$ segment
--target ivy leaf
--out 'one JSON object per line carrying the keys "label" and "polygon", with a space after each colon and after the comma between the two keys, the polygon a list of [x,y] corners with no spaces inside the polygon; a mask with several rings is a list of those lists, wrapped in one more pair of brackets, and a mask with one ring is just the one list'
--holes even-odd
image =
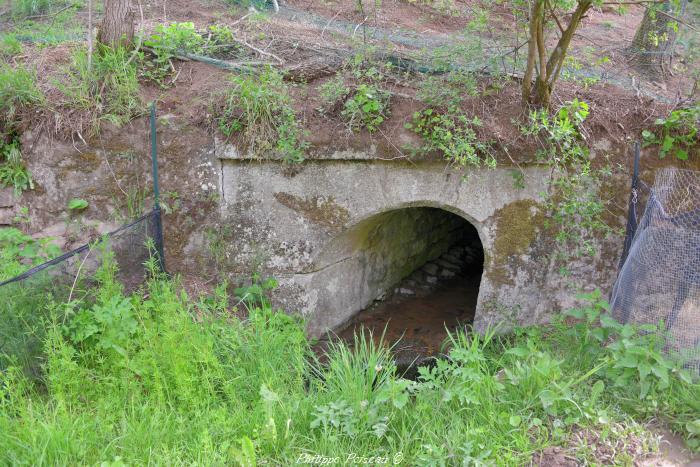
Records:
{"label": "ivy leaf", "polygon": [[656,137],[654,133],[648,130],[643,130],[642,132],[642,136],[645,141],[653,142],[654,141]]}
{"label": "ivy leaf", "polygon": [[688,160],[688,152],[682,149],[678,149],[676,153],[676,155],[677,159],[685,161],[686,160]]}
{"label": "ivy leaf", "polygon": [[698,420],[691,421],[686,424],[686,430],[691,434],[696,435],[700,435],[700,419],[696,419]]}
{"label": "ivy leaf", "polygon": [[68,209],[74,211],[80,211],[85,209],[88,207],[88,203],[86,200],[82,199],[71,199],[68,203]]}
{"label": "ivy leaf", "polygon": [[661,155],[665,156],[672,148],[674,143],[674,139],[672,136],[668,135],[664,138],[662,145],[661,151]]}

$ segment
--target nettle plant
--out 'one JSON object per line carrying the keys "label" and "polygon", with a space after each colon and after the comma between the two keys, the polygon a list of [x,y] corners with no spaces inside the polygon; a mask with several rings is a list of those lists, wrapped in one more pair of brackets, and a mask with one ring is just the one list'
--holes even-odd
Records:
{"label": "nettle plant", "polygon": [[389,115],[389,102],[390,94],[382,88],[382,83],[385,78],[384,74],[379,67],[371,65],[366,67],[361,56],[356,56],[353,66],[353,74],[357,84],[350,94],[343,107],[342,114],[348,122],[351,129],[356,130],[364,127],[370,132],[377,131],[379,127]]}
{"label": "nettle plant", "polygon": [[339,109],[341,114],[351,131],[366,129],[371,133],[376,132],[389,115],[389,107],[390,93],[382,87],[387,74],[391,69],[391,64],[375,64],[364,54],[357,54],[349,65],[352,76],[352,82],[349,86],[341,74],[323,84],[319,89],[323,105],[319,110],[323,113],[336,113]]}
{"label": "nettle plant", "polygon": [[644,146],[660,145],[659,156],[663,159],[667,154],[672,153],[680,160],[687,160],[691,149],[698,145],[698,129],[700,125],[700,104],[697,104],[692,107],[674,110],[665,118],[660,118],[655,121],[655,128],[653,130],[643,130],[642,135],[644,142]]}
{"label": "nettle plant", "polygon": [[565,311],[564,315],[577,320],[575,324],[566,324],[563,317],[554,325],[565,335],[571,337],[578,343],[579,354],[584,355],[589,359],[592,366],[598,360],[598,365],[593,367],[595,371],[610,387],[625,391],[636,392],[640,400],[652,398],[670,389],[674,375],[687,384],[692,384],[692,379],[689,373],[681,368],[681,362],[671,360],[666,353],[666,340],[663,323],[637,325],[620,323],[609,314],[609,305],[602,297],[600,290],[578,296],[584,303],[583,307]]}
{"label": "nettle plant", "polygon": [[541,146],[537,153],[537,159],[551,168],[552,175],[549,193],[542,193],[547,208],[558,229],[556,238],[566,256],[592,255],[596,252],[593,242],[585,235],[594,232],[606,235],[612,232],[612,228],[605,223],[602,217],[605,211],[604,205],[598,194],[602,179],[611,175],[611,167],[594,168],[591,163],[589,150],[582,141],[581,132],[582,125],[589,114],[589,107],[585,102],[575,99],[563,106],[552,116],[545,109],[532,111],[528,125],[521,128],[522,133],[537,138]]}
{"label": "nettle plant", "polygon": [[59,247],[52,243],[53,238],[46,238],[37,240],[15,228],[2,228],[0,231],[0,282],[7,279],[14,277],[22,273],[29,268],[42,263],[60,255],[61,251]]}

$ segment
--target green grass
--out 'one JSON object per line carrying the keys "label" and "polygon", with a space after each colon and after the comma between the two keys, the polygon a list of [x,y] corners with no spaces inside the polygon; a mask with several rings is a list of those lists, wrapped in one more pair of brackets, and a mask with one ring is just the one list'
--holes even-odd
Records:
{"label": "green grass", "polygon": [[84,2],[79,0],[12,0],[6,3],[9,8],[8,12],[9,22],[7,30],[0,33],[0,38],[6,34],[16,35],[23,40],[39,43],[55,43],[70,40],[80,39],[84,30],[83,26],[76,19],[76,12],[85,7]]}
{"label": "green grass", "polygon": [[13,67],[4,63],[0,63],[0,187],[13,187],[16,194],[33,187],[32,177],[26,168],[22,159],[21,147],[17,128],[21,119],[22,112],[32,107],[42,106],[45,102],[45,97],[36,84],[36,73],[22,66]]}
{"label": "green grass", "polygon": [[[211,298],[189,299],[175,281],[154,275],[142,292],[126,297],[116,281],[114,263],[107,260],[96,275],[99,286],[68,305],[44,300],[40,306],[17,302],[3,312],[22,315],[34,332],[41,331],[43,346],[29,348],[42,369],[27,376],[27,369],[6,359],[0,378],[0,463],[16,465],[116,464],[266,464],[287,465],[318,455],[346,460],[351,456],[403,457],[402,465],[449,465],[479,463],[522,466],[547,445],[571,445],[572,433],[586,429],[598,431],[607,441],[626,444],[632,435],[647,440],[643,423],[655,417],[680,432],[697,448],[697,420],[700,416],[700,387],[662,356],[655,335],[620,326],[600,314],[604,306],[597,295],[590,296],[590,306],[570,312],[577,324],[558,321],[551,326],[520,329],[510,336],[457,332],[448,339],[449,357],[432,368],[421,368],[419,381],[404,380],[397,373],[388,350],[361,333],[351,348],[341,342],[331,346],[326,363],[319,362],[312,354],[300,320],[268,308],[251,310],[246,320],[232,314],[224,285]],[[583,444],[574,451],[581,462],[596,461],[594,448]],[[0,338],[12,334],[6,314],[0,320]],[[621,449],[615,461],[628,463],[630,455]],[[650,372],[638,370],[648,363]]]}
{"label": "green grass", "polygon": [[72,57],[72,63],[62,71],[64,76],[54,80],[54,85],[65,95],[64,105],[80,110],[90,115],[90,133],[98,132],[102,121],[109,121],[118,126],[123,125],[143,112],[144,108],[141,101],[136,60],[130,60],[132,53],[123,48],[114,49],[100,45],[93,55],[90,65],[87,50],[83,48],[76,49]]}
{"label": "green grass", "polygon": [[21,44],[14,34],[7,34],[3,35],[0,35],[0,58],[6,61],[10,59],[14,56],[21,54],[23,49]]}
{"label": "green grass", "polygon": [[24,106],[35,105],[41,104],[44,100],[43,94],[36,84],[36,73],[33,71],[21,66],[13,67],[4,63],[0,63],[0,112],[2,115],[0,118],[0,125],[13,123],[16,113]]}
{"label": "green grass", "polygon": [[219,96],[213,106],[219,130],[227,137],[237,135],[250,154],[257,156],[270,152],[280,155],[285,162],[293,163],[302,162],[309,143],[303,141],[304,133],[292,107],[292,101],[289,90],[280,73],[273,68],[267,67],[258,76],[248,75],[233,76],[223,96]]}

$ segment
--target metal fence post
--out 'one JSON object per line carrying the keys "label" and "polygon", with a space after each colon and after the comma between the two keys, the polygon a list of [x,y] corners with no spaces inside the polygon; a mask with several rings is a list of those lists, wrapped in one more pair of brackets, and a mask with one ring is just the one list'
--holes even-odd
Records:
{"label": "metal fence post", "polygon": [[162,215],[160,203],[160,194],[157,155],[157,139],[156,116],[156,106],[154,101],[151,106],[150,119],[151,147],[152,169],[154,192],[154,205],[156,246],[161,272],[166,273],[164,250],[164,242],[162,224]]}

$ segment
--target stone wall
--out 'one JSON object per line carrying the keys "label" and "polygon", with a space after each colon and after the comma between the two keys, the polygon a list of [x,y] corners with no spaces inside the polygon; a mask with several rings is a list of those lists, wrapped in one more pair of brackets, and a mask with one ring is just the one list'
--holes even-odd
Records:
{"label": "stone wall", "polygon": [[[378,221],[392,219],[404,234],[423,225],[428,219],[414,219],[399,210],[420,207],[438,208],[456,214],[471,223],[478,232],[485,251],[485,262],[475,321],[478,330],[495,323],[530,324],[545,321],[574,293],[572,281],[562,282],[552,278],[560,272],[552,255],[552,237],[545,232],[543,211],[538,203],[540,193],[546,189],[548,171],[535,167],[525,168],[526,187],[516,188],[510,168],[475,170],[465,178],[446,169],[442,162],[404,163],[363,160],[357,153],[350,159],[310,161],[291,169],[274,161],[248,161],[219,155],[222,159],[222,219],[234,234],[226,240],[226,255],[234,281],[244,279],[255,263],[263,273],[277,277],[281,285],[275,295],[275,302],[285,310],[302,313],[308,320],[310,333],[316,335],[343,323],[364,307],[422,257],[410,261],[369,254],[360,246],[371,244]],[[580,260],[576,266],[586,273],[581,283],[589,287],[609,287],[614,277],[615,252],[611,256]],[[398,245],[375,247],[394,253],[416,238],[401,239],[399,234]]]}
{"label": "stone wall", "polygon": [[16,202],[15,197],[11,188],[0,188],[0,228],[3,226],[9,226],[13,224],[16,213],[15,204]]}

